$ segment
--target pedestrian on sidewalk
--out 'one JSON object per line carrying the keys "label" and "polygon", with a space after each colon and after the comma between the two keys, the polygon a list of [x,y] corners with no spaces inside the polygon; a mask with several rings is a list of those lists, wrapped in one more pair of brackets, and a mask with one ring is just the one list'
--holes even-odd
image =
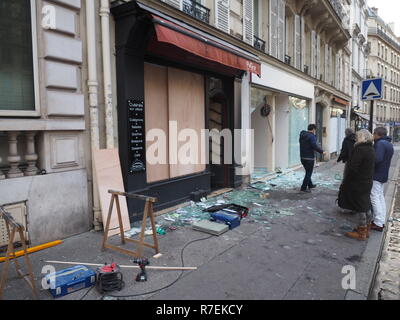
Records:
{"label": "pedestrian on sidewalk", "polygon": [[375,160],[375,154],[373,144],[373,136],[368,130],[364,129],[357,132],[356,137],[356,143],[345,168],[343,181],[339,191],[338,204],[340,208],[355,211],[359,216],[359,225],[353,232],[345,233],[348,237],[360,240],[366,240],[368,236],[368,227],[372,220],[370,195],[373,183]]}
{"label": "pedestrian on sidewalk", "polygon": [[319,152],[321,154],[326,155],[322,148],[317,144],[316,131],[317,128],[315,124],[310,124],[308,127],[308,131],[302,131],[300,134],[300,150],[301,162],[305,170],[305,177],[302,184],[301,191],[307,193],[311,193],[311,189],[312,189],[317,187],[312,182],[312,176],[314,168],[315,162],[315,152]]}
{"label": "pedestrian on sidewalk", "polygon": [[371,225],[371,229],[381,232],[384,230],[387,212],[384,194],[384,185],[388,182],[389,172],[394,151],[391,138],[387,136],[388,133],[386,128],[382,127],[379,127],[374,130],[375,150],[375,170],[373,180],[373,185],[371,193],[371,200],[374,216],[373,221]]}
{"label": "pedestrian on sidewalk", "polygon": [[342,161],[345,164],[348,160],[356,142],[356,136],[354,132],[351,128],[346,128],[345,133],[346,137],[344,138],[340,155],[337,161],[338,163]]}

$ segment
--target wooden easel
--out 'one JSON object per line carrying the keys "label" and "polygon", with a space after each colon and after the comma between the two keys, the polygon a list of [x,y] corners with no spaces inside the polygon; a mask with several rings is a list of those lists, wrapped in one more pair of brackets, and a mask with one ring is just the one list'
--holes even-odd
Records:
{"label": "wooden easel", "polygon": [[[153,203],[158,201],[156,198],[134,194],[111,190],[109,190],[111,197],[108,215],[104,233],[102,248],[103,252],[107,248],[123,253],[136,258],[142,257],[143,249],[144,246],[155,249],[157,255],[159,251],[157,235],[157,231],[155,225],[155,220],[153,210]],[[120,208],[119,196],[123,196],[129,198],[137,199],[146,201],[143,216],[139,240],[130,239],[125,237],[124,232]],[[137,251],[132,251],[112,245],[108,243],[108,236],[114,201],[116,206],[119,224],[120,234],[122,244],[129,242],[137,244]],[[144,242],[145,232],[148,216],[150,220],[153,233],[153,240],[154,244],[151,244]]]}
{"label": "wooden easel", "polygon": [[[38,298],[32,270],[32,266],[29,258],[26,244],[26,240],[24,235],[25,229],[21,224],[17,223],[9,213],[5,211],[0,206],[0,216],[5,220],[6,226],[7,231],[9,239],[7,251],[2,273],[0,281],[0,299],[2,299],[3,292],[5,285],[9,268],[10,260],[13,259],[16,267],[16,270],[19,276],[26,281],[32,290],[35,299]],[[18,259],[15,254],[14,241],[15,235],[17,231],[20,236],[20,240],[22,244],[23,248],[26,265],[28,270],[28,274],[24,275],[18,262]]]}

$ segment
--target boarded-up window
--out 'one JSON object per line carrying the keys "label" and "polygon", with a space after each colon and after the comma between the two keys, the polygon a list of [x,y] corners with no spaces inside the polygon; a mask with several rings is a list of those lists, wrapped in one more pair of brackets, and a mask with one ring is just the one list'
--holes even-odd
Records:
{"label": "boarded-up window", "polygon": [[[201,133],[205,126],[205,100],[204,77],[199,74],[177,69],[145,63],[145,107],[147,140],[151,136],[148,134],[152,131],[152,141],[146,141],[147,156],[147,182],[149,183],[201,172],[206,169],[204,157],[206,153],[201,149],[205,142]],[[185,136],[184,129],[192,129],[193,135]],[[149,155],[160,161],[156,163],[149,163]],[[157,129],[165,134],[160,136],[153,129]],[[161,138],[166,140],[157,141]]]}
{"label": "boarded-up window", "polygon": [[[182,161],[181,153],[185,144],[189,147],[192,153],[191,155],[187,154],[183,155],[189,157],[193,156],[197,159],[197,164],[184,164],[180,163],[176,164],[171,164],[170,169],[170,176],[172,178],[204,171],[205,167],[204,160],[200,158],[202,154],[201,149],[201,131],[205,126],[205,114],[204,77],[198,74],[173,68],[168,68],[168,75],[169,113],[169,120],[177,122],[178,133],[185,129],[194,129],[197,134],[197,139],[190,140],[188,136],[186,141],[179,141],[177,146],[178,148],[178,162]],[[175,151],[171,149],[171,140],[170,142],[170,159],[172,158]]]}
{"label": "boarded-up window", "polygon": [[163,164],[150,164],[147,158],[147,179],[148,183],[169,179],[170,178],[169,167],[169,157],[167,145],[169,132],[168,115],[168,72],[167,67],[159,66],[145,63],[145,79],[144,83],[145,87],[145,122],[146,132],[148,132],[152,129],[161,129],[165,134],[165,141],[146,141],[146,150],[148,150],[151,145],[157,142],[161,146],[165,146],[165,150],[159,149],[155,155]]}

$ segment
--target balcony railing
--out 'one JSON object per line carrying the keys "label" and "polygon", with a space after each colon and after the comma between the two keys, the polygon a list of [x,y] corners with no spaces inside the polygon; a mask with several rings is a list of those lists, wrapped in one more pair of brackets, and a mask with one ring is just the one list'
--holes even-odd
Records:
{"label": "balcony railing", "polygon": [[[6,153],[0,155],[0,180],[16,178],[26,176],[33,176],[39,174],[39,170],[37,167],[38,155],[35,148],[35,138],[39,133],[34,131],[18,132],[11,131],[9,132],[0,132],[0,142],[4,145],[8,144],[8,148],[1,150]],[[22,155],[18,153],[22,151]]]}
{"label": "balcony railing", "polygon": [[183,8],[182,6],[183,12],[184,12],[190,15],[195,18],[204,22],[209,23],[210,11],[208,8],[198,3],[193,0],[183,0]]}
{"label": "balcony railing", "polygon": [[254,36],[254,47],[258,50],[264,52],[265,52],[266,43],[265,41],[261,39],[256,36]]}
{"label": "balcony railing", "polygon": [[377,28],[370,27],[368,30],[368,34],[371,35],[376,35],[380,37],[389,43],[393,46],[398,50],[400,51],[400,44],[395,41],[384,32],[381,30]]}

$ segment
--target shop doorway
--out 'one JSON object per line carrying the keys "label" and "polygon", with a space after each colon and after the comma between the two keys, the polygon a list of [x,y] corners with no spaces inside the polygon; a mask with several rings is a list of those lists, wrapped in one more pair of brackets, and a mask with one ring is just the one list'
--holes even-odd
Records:
{"label": "shop doorway", "polygon": [[[207,79],[208,99],[208,117],[207,122],[209,131],[216,130],[220,133],[225,129],[229,129],[228,100],[223,88],[223,80],[209,76]],[[209,170],[211,174],[211,189],[215,190],[227,187],[230,185],[229,164],[225,163],[227,158],[225,154],[229,143],[231,143],[228,138],[221,134],[221,137],[219,141],[212,140],[211,134],[209,138]]]}
{"label": "shop doorway", "polygon": [[[317,104],[316,107],[316,120],[317,131],[316,133],[318,145],[319,144],[322,148],[323,144],[323,116],[324,108],[321,104]],[[319,154],[317,156],[317,160],[319,161],[323,161],[323,156]]]}
{"label": "shop doorway", "polygon": [[300,144],[299,140],[300,132],[307,129],[309,122],[309,110],[308,103],[306,100],[293,97],[289,97],[290,118],[289,119],[289,152],[288,150],[289,158],[289,167],[294,167],[300,164],[301,160],[300,155]]}

